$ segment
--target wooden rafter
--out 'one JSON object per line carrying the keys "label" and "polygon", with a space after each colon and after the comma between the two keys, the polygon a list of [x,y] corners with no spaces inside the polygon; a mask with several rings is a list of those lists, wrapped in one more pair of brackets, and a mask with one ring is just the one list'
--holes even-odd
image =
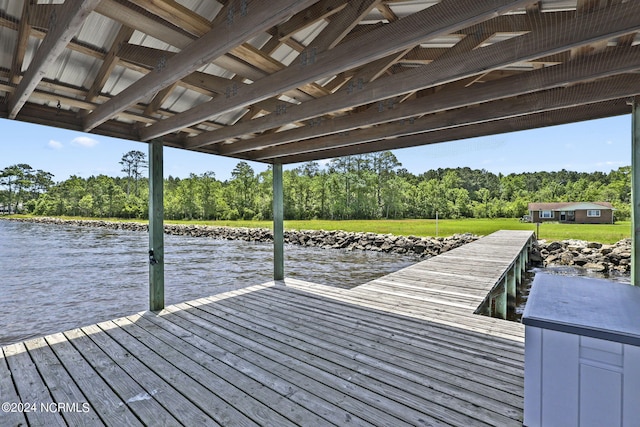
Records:
{"label": "wooden rafter", "polygon": [[344,0],[321,0],[309,8],[296,14],[289,20],[277,26],[275,37],[281,42],[292,37],[296,33],[323,20],[324,20],[337,13],[347,6],[348,2]]}
{"label": "wooden rafter", "polygon": [[313,41],[310,46],[318,52],[322,52],[333,48],[342,41],[345,37],[365,16],[369,14],[372,9],[379,4],[381,0],[357,0],[349,2],[343,10],[341,14],[333,18],[327,28],[317,37]]}
{"label": "wooden rafter", "polygon": [[[242,82],[242,78],[234,79],[229,79],[206,73],[195,71],[181,79],[178,83],[181,86],[189,87],[197,91],[206,95],[213,96],[216,94],[225,94],[227,89],[235,84],[237,86],[244,86],[247,84]],[[119,54],[120,59],[130,68],[132,64],[143,67],[143,69],[138,70],[143,73],[147,73],[155,68],[162,58],[167,59],[177,55],[175,53],[138,45],[124,44]],[[312,98],[299,90],[286,91],[284,94],[294,99],[310,99]],[[282,101],[273,101],[268,105],[282,104]],[[323,94],[330,93],[323,89]]]}
{"label": "wooden rafter", "polygon": [[327,158],[339,157],[347,155],[361,154],[394,149],[399,149],[482,136],[519,131],[548,126],[598,119],[604,117],[626,114],[630,111],[627,104],[628,98],[626,97],[621,99],[589,105],[587,109],[584,105],[578,107],[540,112],[518,117],[483,123],[473,126],[468,126],[432,132],[427,134],[420,134],[392,139],[386,139],[358,145],[283,157],[278,159],[278,162],[283,164],[304,162]]}
{"label": "wooden rafter", "polygon": [[[339,135],[312,139],[302,143],[295,143],[258,151],[249,156],[252,160],[271,160],[275,158],[329,149],[345,147],[395,137],[421,134],[464,126],[476,125],[482,123],[516,117],[534,113],[568,108],[640,94],[640,75],[629,75],[622,82],[620,76],[600,80],[596,82],[551,89],[547,91],[536,92],[519,97],[488,102],[480,107],[467,107],[449,111],[441,114],[434,114],[411,120],[396,122],[385,125],[353,131],[346,137]],[[540,104],[540,99],[551,100]]]}
{"label": "wooden rafter", "polygon": [[211,29],[210,23],[203,17],[197,14],[173,0],[154,1],[142,0],[129,0],[130,2],[171,23],[177,27],[182,29],[198,37],[203,35]]}
{"label": "wooden rafter", "polygon": [[105,57],[96,77],[92,85],[89,90],[86,98],[88,102],[94,102],[99,95],[101,91],[119,60],[119,53],[123,44],[127,43],[134,31],[131,27],[122,26],[115,38],[109,51]]}
{"label": "wooden rafter", "polygon": [[[242,22],[242,25],[230,25],[229,16],[234,6],[228,6],[223,8],[213,23],[212,28],[208,33],[187,46],[180,53],[166,61],[166,65],[158,73],[148,74],[118,94],[108,102],[99,106],[85,118],[84,130],[88,131],[103,123],[150,93],[155,93],[210,62],[214,58],[221,56],[242,43],[245,39],[266,29],[280,22],[288,16],[312,4],[314,0],[275,0],[268,3],[253,4],[251,12],[235,18]],[[178,128],[191,126],[187,125]]]}
{"label": "wooden rafter", "polygon": [[[211,30],[211,25],[206,19],[187,8],[174,1],[160,2],[151,2],[140,0],[134,0],[133,2],[147,11],[172,24],[176,27],[184,29],[196,37],[200,37]],[[237,58],[252,66],[258,73],[264,73],[260,76],[271,74],[286,67],[278,61],[248,43],[244,43],[234,48],[228,53],[233,57]],[[322,96],[328,94],[320,87],[312,83],[288,95],[295,99],[307,100],[317,96]]]}
{"label": "wooden rafter", "polygon": [[90,13],[98,4],[100,0],[88,0],[81,2],[65,2],[60,11],[59,16],[55,15],[51,20],[54,24],[38,49],[22,79],[10,98],[8,104],[8,117],[13,119],[27,101],[49,68],[63,51],[71,39],[79,30]]}
{"label": "wooden rafter", "polygon": [[[517,49],[519,62],[529,60],[566,50],[567,46],[574,47],[600,40],[610,39],[640,30],[640,15],[629,15],[624,7],[616,7],[608,10],[578,17],[563,23],[564,38],[548,38],[545,34],[558,34],[557,23],[552,21],[539,32],[534,32],[489,46],[461,54],[453,58],[435,62],[406,72],[399,75],[380,79],[365,86],[360,90],[349,93],[343,90],[318,100],[313,101],[288,109],[286,119],[293,121],[300,121],[320,116],[335,109],[352,107],[382,100],[405,93],[469,77],[513,63],[513,52]],[[238,136],[245,124],[232,128],[225,128],[190,138],[185,147],[200,146]],[[270,115],[256,119],[251,129],[269,129],[279,126],[283,117]],[[593,25],[596,21],[601,25]]]}
{"label": "wooden rafter", "polygon": [[[452,32],[486,19],[491,16],[526,4],[529,0],[503,1],[487,1],[468,1],[468,6],[458,16],[452,17],[449,9],[452,2],[445,0],[443,2],[365,35],[365,40],[354,40],[340,44],[331,50],[307,57],[309,61],[313,61],[313,66],[300,67],[290,67],[272,75],[253,84],[250,91],[240,91],[230,102],[216,99],[193,108],[170,119],[164,120],[141,130],[141,139],[149,140],[210,118],[213,111],[219,114],[233,110],[273,96],[284,91],[325,76],[330,76],[401,50],[414,46],[423,40]],[[434,22],[437,24],[425,28],[426,22]]]}
{"label": "wooden rafter", "polygon": [[[492,82],[467,88],[463,86],[454,89],[423,97],[379,111],[368,111],[323,122],[321,126],[292,129],[278,134],[258,137],[239,144],[228,144],[220,147],[220,154],[230,155],[258,148],[268,147],[351,131],[363,127],[368,127],[401,120],[407,120],[425,114],[432,114],[452,109],[494,101],[581,82],[631,72],[640,68],[640,49],[636,48],[619,49],[615,55],[606,55],[617,65],[613,66],[590,58],[579,59],[559,66],[541,69]],[[375,126],[381,136],[391,131],[384,126]],[[350,133],[350,139],[357,140],[357,131]]]}
{"label": "wooden rafter", "polygon": [[[445,60],[448,58],[455,58],[460,55],[473,50],[491,34],[484,33],[479,31],[467,35],[451,48],[440,54],[437,58],[437,60]],[[417,91],[414,91],[403,95],[392,101],[392,102],[401,103],[412,97]]]}
{"label": "wooden rafter", "polygon": [[31,3],[27,1],[23,5],[22,14],[18,30],[18,38],[12,62],[11,72],[9,77],[10,83],[17,83],[19,82],[28,41],[31,30],[31,26],[29,23],[29,11],[31,7]]}
{"label": "wooden rafter", "polygon": [[390,22],[394,22],[398,20],[398,18],[396,15],[387,4],[381,3],[383,4],[378,4],[376,7],[385,18],[386,20]]}
{"label": "wooden rafter", "polygon": [[147,106],[143,112],[147,115],[151,115],[155,112],[160,109],[162,105],[170,95],[173,90],[178,84],[178,82],[174,82],[174,83],[161,90],[156,94],[152,100]]}

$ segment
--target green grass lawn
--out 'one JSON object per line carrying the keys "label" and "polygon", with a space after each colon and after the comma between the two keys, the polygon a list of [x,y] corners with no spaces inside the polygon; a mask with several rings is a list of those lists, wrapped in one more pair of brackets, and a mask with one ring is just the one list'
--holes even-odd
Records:
{"label": "green grass lawn", "polygon": [[[475,219],[439,220],[436,227],[436,220],[400,220],[326,221],[319,220],[303,221],[285,221],[285,227],[291,229],[318,229],[331,230],[338,229],[348,231],[370,231],[383,234],[426,236],[448,236],[458,233],[470,233],[480,235],[487,235],[501,229],[514,230],[536,230],[536,225],[531,223],[522,223],[518,219],[501,218],[497,219]],[[631,223],[627,221],[621,221],[614,224],[596,224],[598,225],[546,223],[540,225],[539,238],[549,240],[577,239],[605,243],[614,243],[620,240],[631,236]]]}
{"label": "green grass lawn", "polygon": [[[439,220],[436,227],[436,221],[423,219],[387,220],[357,220],[335,221],[327,220],[285,221],[285,229],[312,230],[341,230],[353,232],[373,232],[383,234],[426,236],[448,236],[458,233],[470,233],[480,235],[486,235],[501,229],[516,230],[530,230],[535,231],[537,225],[530,223],[522,223],[517,219],[499,218],[497,219],[475,219]],[[540,239],[551,240],[575,239],[600,242],[610,244],[631,236],[631,221],[620,221],[615,224],[601,224],[595,225],[546,223],[540,224]],[[272,221],[179,221],[171,220],[166,223],[181,224],[192,224],[239,227],[255,227],[272,228]],[[104,220],[146,222],[142,220],[133,220],[111,219],[105,218]],[[94,218],[63,217],[63,219],[96,219]]]}

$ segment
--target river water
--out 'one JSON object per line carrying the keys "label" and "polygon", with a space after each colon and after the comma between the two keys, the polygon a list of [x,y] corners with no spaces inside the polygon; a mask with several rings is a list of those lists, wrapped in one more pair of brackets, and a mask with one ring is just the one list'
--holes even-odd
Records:
{"label": "river water", "polygon": [[[148,302],[148,233],[62,225],[26,223],[0,220],[0,346],[115,318],[146,310]],[[165,236],[165,305],[196,299],[233,289],[265,283],[272,278],[272,244],[176,236]],[[340,287],[353,287],[417,262],[418,258],[413,256],[362,251],[346,251],[285,245],[285,276]]]}
{"label": "river water", "polygon": [[[0,346],[136,313],[148,309],[148,233],[66,225],[41,224],[0,220]],[[272,278],[272,244],[165,235],[165,301],[168,305],[267,282]],[[420,261],[416,256],[360,251],[335,250],[285,245],[285,276],[333,286],[350,288]],[[597,277],[625,283],[631,282],[629,275],[604,275],[573,267],[530,268],[525,287],[511,320],[519,321],[525,306],[530,284],[537,270],[560,275]]]}

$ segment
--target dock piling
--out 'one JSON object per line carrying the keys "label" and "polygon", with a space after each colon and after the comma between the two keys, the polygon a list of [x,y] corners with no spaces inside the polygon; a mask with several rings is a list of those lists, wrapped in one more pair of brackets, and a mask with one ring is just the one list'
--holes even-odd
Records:
{"label": "dock piling", "polygon": [[149,257],[150,261],[149,270],[149,308],[152,312],[164,309],[164,231],[163,218],[164,214],[163,195],[163,143],[159,140],[155,140],[149,143]]}

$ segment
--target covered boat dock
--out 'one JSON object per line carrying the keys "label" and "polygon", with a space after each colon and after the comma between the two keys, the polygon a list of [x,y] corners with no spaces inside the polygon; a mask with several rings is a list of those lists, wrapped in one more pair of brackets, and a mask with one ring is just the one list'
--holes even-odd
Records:
{"label": "covered boat dock", "polygon": [[[640,111],[636,98],[640,91],[640,3],[636,0],[233,0],[143,0],[29,1],[0,0],[0,118],[58,127],[149,143],[150,213],[149,254],[149,312],[3,348],[0,366],[0,390],[5,401],[67,404],[93,402],[87,416],[82,405],[64,411],[21,413],[10,421],[29,424],[74,423],[195,425],[199,424],[321,424],[508,425],[521,423],[522,329],[518,324],[468,313],[477,330],[443,323],[420,313],[420,296],[381,306],[402,285],[379,283],[352,293],[317,291],[317,286],[284,281],[282,166],[293,163],[414,146],[628,114],[632,114],[633,189],[640,185]],[[173,307],[164,308],[163,159],[165,146],[273,164],[274,282],[249,292],[225,295]],[[638,191],[633,191],[633,284],[640,283],[640,208]],[[466,299],[449,289],[446,306],[467,309]],[[439,337],[448,362],[434,361],[433,334]],[[457,384],[436,383],[435,375],[449,376],[453,368]],[[457,368],[453,360],[465,353],[470,359]],[[227,388],[221,401],[214,383]],[[2,423],[14,414],[0,412]],[[404,381],[420,384],[408,390]]]}

